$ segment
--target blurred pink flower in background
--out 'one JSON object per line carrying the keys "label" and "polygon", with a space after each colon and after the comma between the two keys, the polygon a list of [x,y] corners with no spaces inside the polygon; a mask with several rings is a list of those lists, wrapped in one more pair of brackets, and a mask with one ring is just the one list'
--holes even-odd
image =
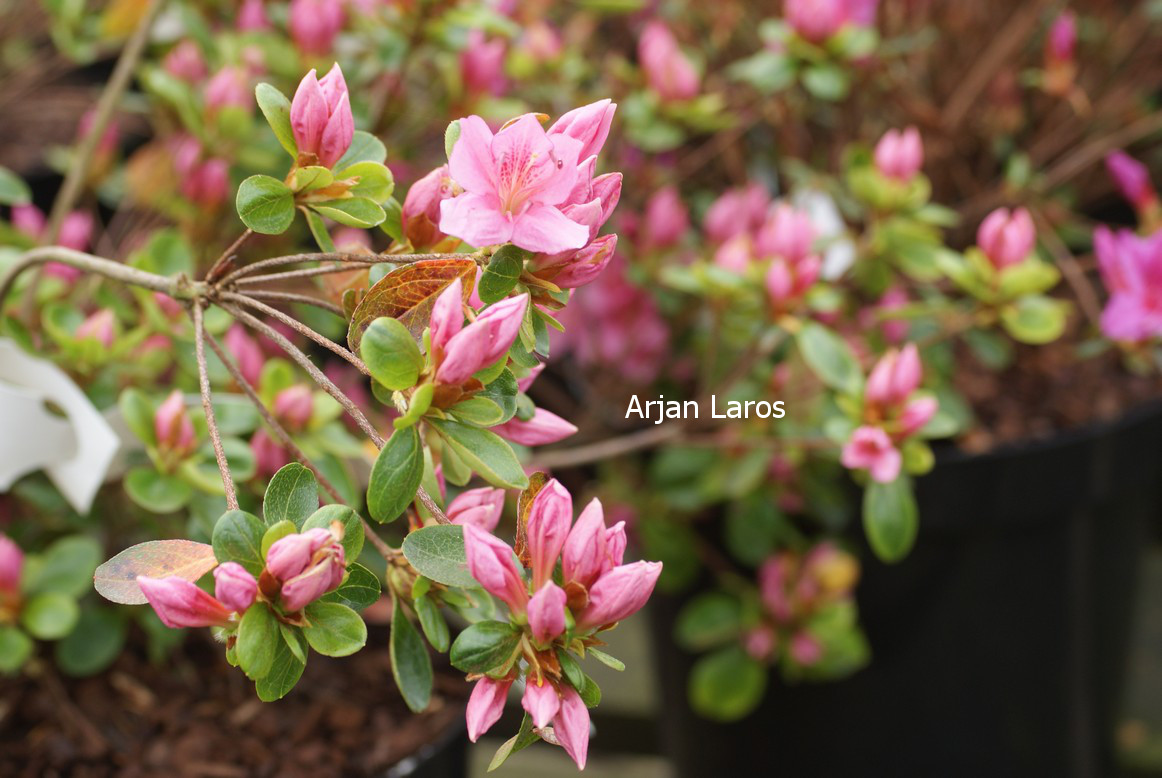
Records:
{"label": "blurred pink flower in background", "polygon": [[250,32],[265,30],[270,26],[266,14],[263,0],[243,0],[239,9],[236,19],[236,26],[239,31]]}
{"label": "blurred pink flower in background", "polygon": [[655,20],[647,23],[638,41],[638,57],[650,88],[665,100],[685,100],[697,96],[700,88],[700,76],[689,58],[683,53],[676,40],[666,25],[660,21]]}
{"label": "blurred pink flower in background", "polygon": [[640,238],[643,249],[652,250],[668,248],[678,243],[689,229],[689,218],[688,211],[676,187],[671,184],[656,191],[647,202],[644,217],[640,229]]}
{"label": "blurred pink flower in background", "polygon": [[787,22],[799,36],[814,43],[822,43],[838,32],[847,24],[858,26],[874,26],[879,0],[784,0],[784,15]]}
{"label": "blurred pink flower in background", "polygon": [[345,17],[343,3],[338,0],[291,0],[289,12],[289,27],[292,38],[299,49],[305,54],[320,55],[330,54],[333,49],[335,39],[343,25]]}
{"label": "blurred pink flower in background", "polygon": [[484,32],[478,29],[474,29],[469,32],[466,48],[460,53],[460,71],[462,81],[467,92],[473,95],[483,95],[502,96],[507,90],[508,84],[504,71],[504,63],[507,50],[507,41],[502,38],[486,39]]}
{"label": "blurred pink flower in background", "polygon": [[1006,208],[998,208],[988,215],[980,225],[977,235],[977,243],[993,265],[999,270],[1022,262],[1030,256],[1035,246],[1036,232],[1032,217],[1026,208],[1018,208],[1011,212]]}
{"label": "blurred pink flower in background", "polygon": [[207,111],[212,113],[225,108],[234,107],[248,110],[255,103],[249,77],[243,68],[232,66],[227,66],[220,69],[207,83],[204,89],[204,98]]}
{"label": "blurred pink flower in background", "polygon": [[1105,227],[1098,227],[1094,234],[1094,244],[1099,270],[1110,295],[1100,320],[1102,332],[1108,337],[1116,341],[1136,342],[1162,336],[1162,229],[1147,237],[1141,237],[1128,230],[1112,231]]}
{"label": "blurred pink flower in background", "polygon": [[199,82],[207,76],[208,72],[206,64],[199,47],[193,40],[185,39],[180,42],[166,54],[162,64],[164,70],[171,75],[188,82],[193,83]]}
{"label": "blurred pink flower in background", "polygon": [[729,189],[717,198],[707,211],[703,221],[703,226],[706,236],[715,243],[722,243],[740,234],[757,232],[765,220],[770,202],[770,198],[765,188],[757,182],[753,182],[743,187]]}
{"label": "blurred pink flower in background", "polygon": [[910,181],[922,168],[924,155],[921,137],[916,127],[910,126],[903,130],[890,129],[881,138],[874,149],[874,161],[877,169],[883,176],[905,182]]}
{"label": "blurred pink flower in background", "polygon": [[1119,149],[1106,156],[1105,163],[1110,176],[1114,181],[1123,197],[1140,212],[1158,206],[1158,195],[1151,181],[1147,167]]}

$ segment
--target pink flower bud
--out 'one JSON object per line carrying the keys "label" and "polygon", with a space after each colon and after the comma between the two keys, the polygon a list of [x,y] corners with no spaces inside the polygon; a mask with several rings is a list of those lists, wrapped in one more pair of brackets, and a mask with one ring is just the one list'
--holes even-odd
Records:
{"label": "pink flower bud", "polygon": [[35,240],[40,240],[46,223],[46,218],[43,212],[33,204],[14,205],[11,210],[10,219],[12,226],[18,231]]}
{"label": "pink flower bud", "polygon": [[809,255],[816,237],[815,230],[808,213],[798,210],[786,203],[779,203],[774,207],[758,232],[755,239],[755,249],[760,257],[781,257],[790,262],[795,263]]}
{"label": "pink flower bud", "polygon": [[136,580],[142,592],[163,623],[169,628],[225,626],[230,623],[231,610],[190,581],[173,576],[159,579],[139,575]]}
{"label": "pink flower bud", "polygon": [[754,259],[753,241],[748,234],[739,234],[729,238],[714,252],[714,263],[718,266],[736,273],[745,273]]}
{"label": "pink flower bud", "polygon": [[779,555],[768,558],[760,568],[758,577],[760,596],[765,607],[778,622],[787,622],[793,616],[793,606],[788,595],[789,577],[791,572],[789,560],[786,555]]}
{"label": "pink flower bud", "polygon": [[270,436],[265,429],[259,429],[252,437],[250,443],[251,449],[255,459],[258,476],[270,478],[282,467],[291,461],[290,453]]}
{"label": "pink flower bud", "polygon": [[195,204],[211,210],[223,202],[229,193],[229,162],[220,158],[213,158],[200,162],[194,162],[182,176],[180,187],[181,194]]}
{"label": "pink flower bud", "polygon": [[347,86],[337,62],[324,78],[319,81],[314,68],[303,78],[293,98],[290,115],[292,130],[300,155],[315,155],[318,164],[328,168],[333,166],[348,149],[353,138],[354,127]]}
{"label": "pink flower bud", "polygon": [[1011,213],[1007,208],[998,208],[986,217],[978,229],[977,242],[990,261],[998,270],[1023,262],[1033,251],[1036,237],[1034,224],[1028,211],[1024,208],[1017,209]]}
{"label": "pink flower bud", "polygon": [[19,591],[23,567],[24,554],[17,544],[5,535],[0,534],[0,592],[15,593]]}
{"label": "pink flower bud", "polygon": [[447,164],[433,170],[412,185],[408,191],[403,204],[401,214],[401,225],[404,233],[414,248],[420,249],[434,246],[446,237],[439,229],[440,213],[440,203],[455,196],[456,192],[454,184],[449,176]]}
{"label": "pink flower bud", "polygon": [[214,569],[213,573],[215,580],[215,596],[224,606],[237,613],[244,613],[253,603],[257,595],[258,587],[257,580],[244,568],[240,564],[233,562],[226,562]]}
{"label": "pink flower bud", "polygon": [[792,637],[789,649],[792,659],[797,663],[804,666],[811,666],[817,664],[823,657],[823,646],[816,638],[806,631],[799,631]]}
{"label": "pink flower bud", "polygon": [[[624,554],[627,545],[626,520],[621,520],[605,530],[605,545],[606,553],[601,568],[601,575],[614,568],[623,564]],[[623,508],[619,515],[626,515],[628,508]]]}
{"label": "pink flower bud", "polygon": [[206,77],[208,71],[204,59],[198,46],[193,40],[185,39],[180,42],[166,54],[162,64],[164,70],[172,76],[191,83],[199,82]]}
{"label": "pink flower bud", "polygon": [[638,58],[650,88],[665,100],[685,100],[697,96],[700,86],[700,76],[667,27],[662,22],[654,20],[648,23],[640,36],[638,44]]}
{"label": "pink flower bud", "polygon": [[489,334],[489,340],[483,364],[490,365],[507,353],[518,333],[528,305],[528,294],[523,294],[516,297],[509,297],[491,306],[481,313],[474,324],[486,324]]}
{"label": "pink flower bud", "polygon": [[575,252],[558,273],[552,276],[552,282],[562,289],[576,288],[592,282],[605,268],[614,256],[618,240],[617,234],[609,234],[597,238],[587,246]]}
{"label": "pink flower bud", "polygon": [[438,297],[433,307],[430,322],[430,340],[432,349],[446,349],[448,342],[462,330],[464,318],[463,307],[463,290],[460,278],[458,276]]}
{"label": "pink flower bud", "polygon": [[280,593],[280,600],[286,610],[292,612],[300,610],[326,593],[335,589],[341,584],[346,566],[344,549],[337,542],[325,547],[322,556],[316,555],[317,560],[308,569],[283,584]]}
{"label": "pink flower bud", "polygon": [[708,239],[715,243],[723,243],[739,235],[757,231],[763,225],[770,200],[768,194],[761,184],[752,183],[743,188],[731,189],[719,196],[707,211],[703,223],[703,227]]}
{"label": "pink flower bud", "polygon": [[560,36],[556,30],[548,23],[539,20],[528,25],[525,29],[521,44],[522,50],[526,52],[538,63],[550,62],[560,55],[562,48]]}
{"label": "pink flower bud", "polygon": [[885,177],[905,182],[910,181],[919,171],[923,164],[923,147],[919,131],[912,125],[902,131],[894,129],[888,130],[879,141],[874,152],[874,159],[877,170]]}
{"label": "pink flower bud", "polygon": [[159,447],[164,451],[183,454],[192,450],[194,443],[194,430],[193,425],[186,411],[184,399],[180,390],[174,390],[158,408],[155,414],[154,425]]}
{"label": "pink flower bud", "polygon": [[517,335],[528,304],[528,293],[515,297],[507,298],[491,306],[479,315],[475,321],[447,340],[445,360],[437,370],[437,381],[448,384],[458,384],[468,379],[473,373],[495,362],[508,351]]}
{"label": "pink flower bud", "polygon": [[242,32],[250,32],[266,30],[270,27],[265,11],[263,0],[243,0],[236,18],[236,28]]}
{"label": "pink flower bud", "polygon": [[765,284],[768,296],[773,303],[778,306],[792,298],[794,287],[794,278],[792,269],[788,262],[780,257],[776,257],[771,263],[765,278]]}
{"label": "pink flower bud", "polygon": [[278,581],[285,582],[305,572],[312,563],[316,553],[334,542],[334,537],[328,529],[314,528],[302,533],[290,534],[274,542],[268,549],[265,566],[267,571]]}
{"label": "pink flower bud", "polygon": [[470,574],[484,589],[502,600],[516,613],[525,613],[528,601],[528,590],[522,574],[515,561],[512,549],[506,544],[473,524],[467,524],[462,526],[467,564]]}
{"label": "pink flower bud", "polygon": [[770,658],[775,648],[776,638],[774,631],[767,627],[759,627],[751,630],[743,636],[743,646],[748,655],[759,661],[765,661]]}
{"label": "pink flower bud", "polygon": [[586,762],[590,731],[590,718],[587,707],[576,691],[571,686],[562,686],[560,692],[561,701],[557,715],[553,719],[553,728],[557,739],[580,769],[584,769]]}
{"label": "pink flower bud", "polygon": [[922,379],[922,367],[915,344],[910,343],[900,351],[891,348],[879,359],[869,376],[865,390],[865,400],[869,405],[883,409],[895,407],[903,403],[913,391],[918,388]]}
{"label": "pink flower bud", "polygon": [[547,131],[548,135],[562,134],[570,136],[582,144],[577,159],[584,160],[599,154],[608,136],[617,105],[609,99],[605,99],[572,110],[562,115]]}
{"label": "pink flower bud", "polygon": [[589,602],[577,618],[578,629],[582,631],[601,627],[621,620],[637,612],[648,601],[662,569],[662,563],[641,561],[616,567],[604,574],[589,590]]}
{"label": "pink flower bud", "polygon": [[564,613],[567,598],[564,590],[549,579],[528,602],[528,622],[534,639],[541,645],[547,645],[564,632],[566,627]]}
{"label": "pink flower bud", "polygon": [[889,483],[895,480],[899,474],[902,462],[902,455],[892,444],[890,437],[882,428],[865,425],[856,429],[842,451],[841,462],[847,469],[867,469],[875,481],[882,483]]}
{"label": "pink flower bud", "polygon": [[291,0],[289,11],[289,26],[291,35],[296,45],[303,53],[313,55],[324,55],[332,52],[334,44],[334,40],[344,23],[343,3],[336,0]]}
{"label": "pink flower bud", "polygon": [[467,704],[466,715],[468,734],[471,741],[475,742],[497,722],[502,714],[509,689],[512,684],[511,680],[497,680],[484,676],[476,682]]}
{"label": "pink flower bud", "polygon": [[1076,15],[1068,9],[1057,16],[1050,28],[1046,43],[1046,51],[1049,59],[1058,63],[1068,63],[1074,59],[1077,37]]}
{"label": "pink flower bud", "polygon": [[577,583],[588,588],[601,574],[607,560],[606,533],[603,510],[600,501],[595,498],[585,508],[578,517],[568,536],[562,551],[562,578],[565,583]]}
{"label": "pink flower bud", "polygon": [[502,515],[505,499],[504,489],[485,487],[465,491],[452,500],[446,510],[446,514],[453,524],[473,524],[488,532],[493,532]]}
{"label": "pink flower bud", "polygon": [[204,92],[204,98],[206,109],[212,113],[219,110],[230,107],[249,109],[252,103],[252,95],[248,76],[242,68],[227,66],[219,70],[206,85]]}
{"label": "pink flower bud", "polygon": [[560,698],[556,688],[548,680],[538,684],[532,677],[526,681],[525,691],[522,697],[522,706],[532,720],[534,727],[541,728],[547,726],[557,714],[560,708]]}
{"label": "pink flower bud", "polygon": [[682,239],[689,227],[688,213],[676,187],[670,185],[659,190],[647,201],[642,232],[642,239],[644,246],[650,249],[663,249],[674,245]]}
{"label": "pink flower bud", "polygon": [[314,410],[314,397],[309,387],[299,384],[282,390],[275,396],[273,411],[276,418],[291,432],[304,430],[311,418]]}
{"label": "pink flower bud", "polygon": [[553,571],[570,530],[573,512],[571,495],[555,478],[545,484],[535,497],[530,510],[527,523],[527,540],[531,562],[533,589],[538,590],[551,578]]}
{"label": "pink flower bud", "polygon": [[484,32],[478,29],[472,29],[469,34],[466,48],[460,53],[460,74],[466,91],[472,95],[488,94],[495,96],[502,96],[507,89],[507,81],[504,74],[504,64],[507,47],[506,41],[501,37],[486,40]]}
{"label": "pink flower bud", "polygon": [[[73,211],[66,215],[62,221],[57,241],[57,245],[79,251],[86,251],[90,244],[94,227],[94,219],[91,213],[87,211]],[[79,274],[79,270],[75,271]]]}
{"label": "pink flower bud", "polygon": [[103,309],[87,317],[78,327],[74,336],[79,339],[94,339],[107,349],[113,345],[115,334],[115,318],[111,309]]}
{"label": "pink flower bud", "polygon": [[1146,166],[1137,161],[1124,152],[1116,151],[1109,154],[1105,159],[1107,169],[1124,198],[1138,210],[1142,210],[1157,202],[1158,198]]}
{"label": "pink flower bud", "polygon": [[899,435],[903,437],[907,437],[919,431],[931,420],[938,410],[938,400],[933,397],[919,397],[907,404],[898,420],[900,430]]}
{"label": "pink flower bud", "polygon": [[799,36],[811,42],[818,43],[825,41],[837,32],[847,21],[846,0],[785,0],[784,15],[787,22]]}
{"label": "pink flower bud", "polygon": [[476,372],[488,364],[483,358],[483,352],[488,347],[489,335],[487,329],[474,323],[459,332],[448,341],[444,358],[437,369],[436,379],[439,384],[458,385],[468,380]]}
{"label": "pink flower bud", "polygon": [[253,386],[258,384],[265,360],[262,352],[256,341],[249,335],[242,325],[235,323],[228,329],[224,338],[224,344],[246,381]]}

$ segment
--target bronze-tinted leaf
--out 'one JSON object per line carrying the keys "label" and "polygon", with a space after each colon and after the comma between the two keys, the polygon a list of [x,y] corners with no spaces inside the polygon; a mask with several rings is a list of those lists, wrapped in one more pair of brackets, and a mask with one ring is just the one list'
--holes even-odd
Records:
{"label": "bronze-tinted leaf", "polygon": [[386,316],[399,319],[418,340],[429,321],[432,309],[439,294],[458,278],[462,280],[464,301],[468,299],[475,281],[476,262],[471,259],[438,259],[418,262],[401,267],[389,273],[369,289],[352,315],[348,335],[348,343],[353,353],[359,353],[359,347],[364,331],[377,318]]}
{"label": "bronze-tinted leaf", "polygon": [[515,551],[518,557],[525,566],[531,566],[531,559],[527,545],[527,525],[532,505],[537,495],[549,480],[549,476],[542,472],[536,472],[529,475],[529,486],[518,496],[517,513],[517,527],[515,541]]}
{"label": "bronze-tinted leaf", "polygon": [[176,576],[189,581],[196,581],[217,565],[212,546],[194,541],[175,539],[144,542],[124,550],[98,567],[94,575],[94,585],[97,592],[110,601],[122,604],[145,604],[147,600],[135,580],[140,575],[157,578]]}

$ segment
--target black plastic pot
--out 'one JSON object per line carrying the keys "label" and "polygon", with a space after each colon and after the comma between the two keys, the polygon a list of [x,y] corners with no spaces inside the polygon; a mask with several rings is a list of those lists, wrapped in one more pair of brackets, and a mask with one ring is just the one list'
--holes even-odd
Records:
{"label": "black plastic pot", "polygon": [[386,778],[465,778],[468,773],[468,737],[460,717],[454,725],[448,728],[433,742],[423,747],[416,753],[393,766],[386,774]]}
{"label": "black plastic pot", "polygon": [[730,726],[709,722],[691,711],[685,699],[686,677],[695,657],[681,652],[669,638],[678,601],[661,599],[657,604],[659,670],[664,699],[662,740],[681,776],[763,775],[824,776],[1101,776],[1113,774],[1113,737],[1141,556],[1162,509],[1162,405],[1133,412],[1117,422],[1067,433],[1046,441],[980,456],[944,451],[935,470],[917,482],[922,526],[911,556],[893,567],[876,562],[864,548],[864,575],[858,591],[860,613],[872,650],[871,664],[845,681],[788,686],[774,679],[760,708],[748,719]]}

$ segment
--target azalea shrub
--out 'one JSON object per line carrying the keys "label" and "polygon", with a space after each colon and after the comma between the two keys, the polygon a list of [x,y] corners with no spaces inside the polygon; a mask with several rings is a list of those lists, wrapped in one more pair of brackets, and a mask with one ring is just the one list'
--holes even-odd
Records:
{"label": "azalea shrub", "polygon": [[[605,651],[605,633],[642,608],[657,587],[688,592],[672,638],[699,657],[689,681],[690,704],[705,717],[734,721],[760,703],[772,673],[791,683],[839,679],[873,660],[855,606],[861,566],[901,561],[918,540],[915,482],[934,466],[936,440],[973,446],[984,430],[964,383],[965,373],[1015,371],[1032,348],[1058,349],[1148,375],[1157,368],[1160,205],[1147,166],[1159,77],[1142,40],[1113,52],[1097,45],[1125,20],[1103,4],[1016,12],[1003,52],[982,58],[981,40],[994,38],[999,2],[936,4],[909,0],[753,3],[425,3],[318,0],[207,6],[179,1],[111,4],[96,25],[69,6],[46,5],[46,27],[62,57],[85,64],[115,44],[122,58],[67,148],[43,148],[44,162],[65,176],[58,188],[0,169],[0,298],[5,336],[62,367],[99,409],[115,409],[134,445],[91,511],[109,526],[70,520],[46,533],[25,529],[33,515],[67,513],[35,476],[16,485],[10,534],[55,559],[51,539],[81,529],[126,547],[96,569],[96,591],[114,603],[133,605],[152,635],[208,627],[263,701],[291,694],[313,652],[334,657],[369,649],[362,611],[379,603],[391,611],[390,661],[396,686],[412,711],[431,704],[434,649],[471,682],[466,725],[473,741],[493,727],[516,687],[526,716],[492,763],[543,739],[584,767],[598,689],[586,667],[623,664]],[[126,618],[81,598],[81,586],[20,570],[22,555],[8,539],[0,547],[0,667],[16,671],[43,640],[92,641],[120,650]],[[566,486],[582,475],[599,495],[577,510]],[[1152,32],[1157,9],[1142,3],[1133,19]]]}

